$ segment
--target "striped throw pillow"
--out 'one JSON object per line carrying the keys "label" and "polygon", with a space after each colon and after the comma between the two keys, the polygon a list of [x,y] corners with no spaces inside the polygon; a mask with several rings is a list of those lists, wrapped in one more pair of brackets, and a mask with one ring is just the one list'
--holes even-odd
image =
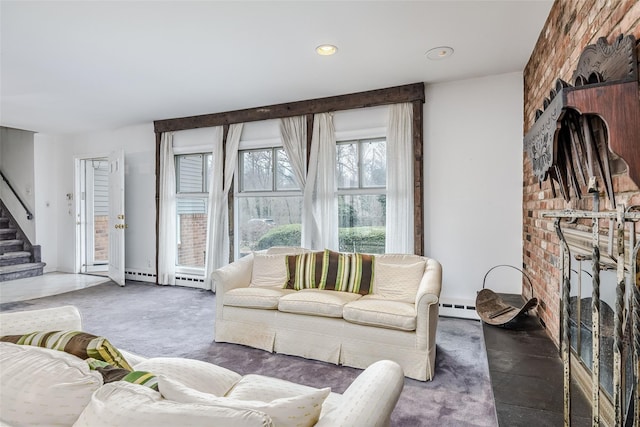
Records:
{"label": "striped throw pillow", "polygon": [[322,280],[323,274],[323,260],[324,254],[323,250],[318,252],[311,252],[306,254],[304,266],[304,280],[305,288],[320,288]]}
{"label": "striped throw pillow", "polygon": [[133,371],[124,376],[121,380],[131,383],[141,385],[148,387],[158,392],[158,377],[154,374],[149,372],[143,371]]}
{"label": "striped throw pillow", "polygon": [[342,291],[348,291],[349,280],[350,262],[351,255],[346,253],[340,253],[325,249],[322,258],[322,270],[320,282],[318,286],[319,289]]}
{"label": "striped throw pillow", "polygon": [[374,255],[355,253],[351,255],[351,267],[349,275],[349,283],[348,288],[349,292],[357,293],[364,295],[371,293],[374,276],[374,262],[375,258]]}
{"label": "striped throw pillow", "polygon": [[12,335],[0,337],[0,341],[10,342],[15,344],[24,345],[30,345],[62,351],[76,356],[84,360],[91,358],[103,361],[113,366],[131,371],[133,370],[122,355],[106,338],[97,336],[83,332],[75,331],[39,331],[24,335]]}
{"label": "striped throw pillow", "polygon": [[302,290],[305,286],[304,268],[305,260],[305,254],[299,254],[297,255],[288,255],[285,257],[285,261],[287,269],[287,278],[285,288],[289,289]]}

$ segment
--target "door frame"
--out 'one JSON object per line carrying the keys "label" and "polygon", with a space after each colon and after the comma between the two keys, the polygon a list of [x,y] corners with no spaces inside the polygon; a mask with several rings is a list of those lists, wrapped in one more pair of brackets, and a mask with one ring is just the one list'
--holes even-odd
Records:
{"label": "door frame", "polygon": [[[74,216],[75,226],[75,252],[74,273],[79,274],[89,273],[89,271],[83,271],[83,262],[86,261],[86,245],[85,228],[82,221],[84,204],[85,202],[81,197],[83,190],[83,183],[84,179],[82,175],[83,171],[82,162],[94,159],[109,159],[109,153],[97,153],[95,154],[86,154],[74,156],[74,193],[70,195],[73,199],[75,208]],[[66,197],[69,198],[69,193]]]}

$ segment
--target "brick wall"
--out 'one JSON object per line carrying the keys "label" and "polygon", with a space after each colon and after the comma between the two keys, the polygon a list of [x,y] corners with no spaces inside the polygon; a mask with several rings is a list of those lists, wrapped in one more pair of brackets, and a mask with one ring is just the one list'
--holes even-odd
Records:
{"label": "brick wall", "polygon": [[194,267],[204,267],[205,263],[206,229],[207,230],[207,214],[180,214],[180,243],[178,246],[178,265]]}
{"label": "brick wall", "polygon": [[[524,134],[534,123],[536,109],[542,109],[543,101],[553,87],[557,78],[570,82],[580,54],[586,45],[593,44],[601,37],[606,37],[610,43],[620,34],[631,34],[640,40],[640,2],[636,0],[556,0],[524,72]],[[554,342],[559,342],[560,279],[559,262],[560,251],[552,220],[542,219],[539,212],[543,210],[571,208],[591,210],[591,199],[587,198],[570,206],[561,198],[552,198],[550,182],[543,182],[541,189],[532,171],[530,160],[525,152],[524,157],[523,188],[523,268],[532,278],[535,295],[542,300],[538,312]],[[616,201],[627,205],[640,203],[640,193],[637,186],[624,174],[614,177],[614,190],[617,194]],[[608,209],[603,193],[601,197],[601,209]],[[525,287],[525,295],[530,292]]]}
{"label": "brick wall", "polygon": [[107,215],[94,216],[94,260],[102,261],[109,259],[109,223]]}

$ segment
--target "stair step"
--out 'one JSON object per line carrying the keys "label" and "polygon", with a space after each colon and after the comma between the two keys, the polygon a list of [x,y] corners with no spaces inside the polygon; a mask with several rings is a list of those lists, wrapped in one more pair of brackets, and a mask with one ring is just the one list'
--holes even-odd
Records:
{"label": "stair step", "polygon": [[0,266],[4,266],[18,264],[29,263],[31,256],[30,252],[24,251],[19,251],[15,252],[7,252],[0,255]]}
{"label": "stair step", "polygon": [[0,240],[11,240],[16,238],[17,229],[7,228],[0,228]]}
{"label": "stair step", "polygon": [[40,263],[27,263],[14,265],[4,266],[0,266],[0,282],[5,281],[17,279],[42,275],[44,266],[47,264],[40,261]]}
{"label": "stair step", "polygon": [[14,239],[10,239],[12,240],[0,240],[0,254],[5,254],[3,253],[11,252],[22,251],[23,249],[24,244],[22,240]]}
{"label": "stair step", "polygon": [[0,228],[5,228],[7,227],[9,223],[9,219],[8,218],[0,217]]}

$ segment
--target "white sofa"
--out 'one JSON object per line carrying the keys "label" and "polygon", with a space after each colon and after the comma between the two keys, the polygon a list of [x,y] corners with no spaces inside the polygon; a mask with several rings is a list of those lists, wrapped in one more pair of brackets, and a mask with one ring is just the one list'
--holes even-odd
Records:
{"label": "white sofa", "polygon": [[[373,266],[374,273],[371,293],[366,295],[332,290],[306,289],[296,290],[284,288],[277,274],[286,274],[285,280],[291,277],[290,272],[283,273],[273,266],[283,262],[278,256],[291,256],[310,252],[301,248],[277,247],[262,253],[254,253],[213,272],[216,289],[216,307],[215,340],[246,345],[268,351],[303,357],[353,367],[364,368],[379,360],[387,359],[397,362],[403,369],[405,376],[424,381],[433,379],[436,353],[436,332],[442,277],[441,266],[436,260],[420,256],[395,254],[375,255]],[[285,258],[285,271],[290,259]],[[271,282],[265,279],[265,275],[271,277]]]}
{"label": "white sofa", "polygon": [[[401,368],[391,360],[374,363],[358,376],[342,395],[274,378],[258,375],[242,376],[232,371],[206,362],[177,358],[147,358],[119,350],[135,371],[146,371],[156,375],[159,391],[140,385],[122,381],[103,383],[103,378],[96,370],[89,370],[87,362],[66,352],[31,346],[0,342],[0,426],[71,426],[112,427],[125,426],[148,427],[185,425],[196,426],[222,425],[238,427],[302,425],[360,427],[388,425],[391,414],[403,387],[404,379]],[[0,336],[21,335],[36,331],[67,330],[82,330],[81,316],[73,305],[57,308],[18,312],[0,313]]]}

